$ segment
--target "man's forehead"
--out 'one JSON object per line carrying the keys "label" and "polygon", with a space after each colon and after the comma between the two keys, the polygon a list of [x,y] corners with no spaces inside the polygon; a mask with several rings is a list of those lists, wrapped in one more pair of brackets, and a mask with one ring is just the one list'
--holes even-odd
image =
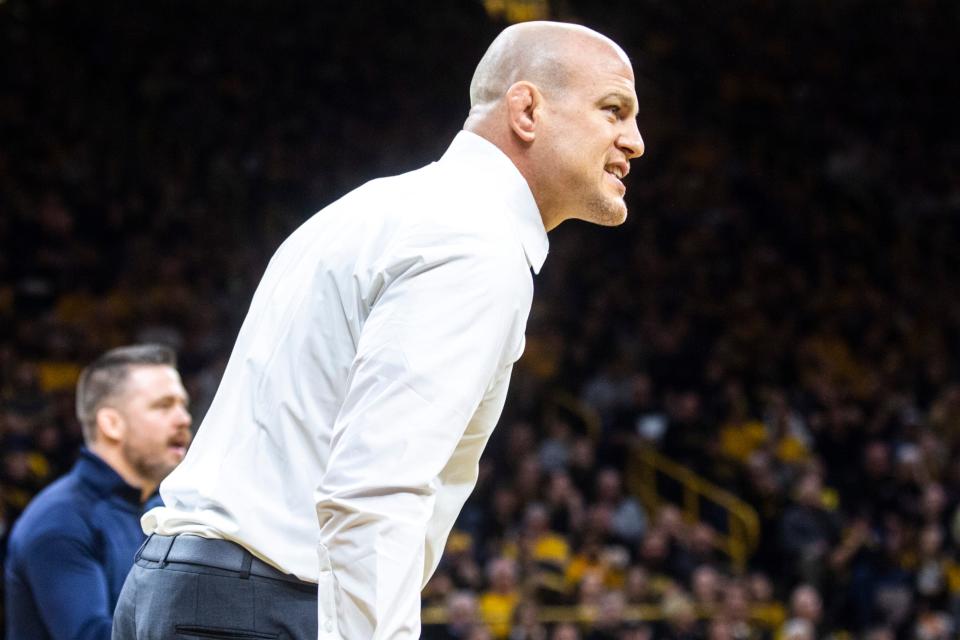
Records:
{"label": "man's forehead", "polygon": [[576,49],[572,49],[565,54],[565,65],[578,82],[597,85],[601,84],[609,86],[612,91],[615,87],[634,95],[635,76],[630,62],[621,51],[616,50],[602,42],[591,42],[586,46]]}
{"label": "man's forehead", "polygon": [[167,365],[136,365],[130,368],[125,387],[128,392],[138,392],[159,393],[169,391],[171,386],[176,390],[182,390],[182,383],[178,372],[174,367]]}
{"label": "man's forehead", "polygon": [[594,99],[599,100],[607,98],[636,105],[637,97],[632,71],[628,66],[603,64],[593,64],[586,62],[576,66],[573,76],[575,82],[588,90]]}
{"label": "man's forehead", "polygon": [[613,41],[598,34],[591,34],[575,34],[570,41],[570,46],[564,47],[564,52],[570,62],[591,66],[601,70],[606,70],[619,73],[633,80],[634,76],[632,65],[629,58],[623,49]]}

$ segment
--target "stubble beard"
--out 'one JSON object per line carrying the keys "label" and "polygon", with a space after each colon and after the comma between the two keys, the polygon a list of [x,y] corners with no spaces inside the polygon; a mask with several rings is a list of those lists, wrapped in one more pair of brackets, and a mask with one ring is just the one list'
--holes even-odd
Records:
{"label": "stubble beard", "polygon": [[163,461],[160,456],[154,456],[139,449],[133,444],[128,441],[123,443],[123,455],[127,462],[136,472],[141,477],[157,485],[173,470],[175,466]]}
{"label": "stubble beard", "polygon": [[606,197],[599,195],[594,195],[589,200],[587,209],[590,213],[589,221],[598,225],[611,227],[620,225],[624,223],[627,217],[627,209],[623,199]]}

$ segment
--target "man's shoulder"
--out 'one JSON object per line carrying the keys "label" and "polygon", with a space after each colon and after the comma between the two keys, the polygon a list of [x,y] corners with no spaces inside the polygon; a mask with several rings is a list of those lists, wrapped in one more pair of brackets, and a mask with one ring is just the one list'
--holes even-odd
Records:
{"label": "man's shoulder", "polygon": [[12,556],[18,549],[31,547],[39,541],[56,537],[84,535],[90,528],[85,514],[89,513],[89,499],[75,476],[68,473],[37,494],[14,524],[9,538],[9,549]]}
{"label": "man's shoulder", "polygon": [[452,257],[467,258],[475,264],[489,264],[498,269],[507,269],[510,280],[520,270],[527,270],[516,222],[511,217],[510,205],[496,187],[478,189],[475,177],[457,174],[448,167],[435,163],[404,174],[372,180],[357,188],[315,214],[298,229],[278,252],[298,260],[312,259],[362,270],[366,264],[373,271],[392,271],[399,265],[418,263],[449,263]]}
{"label": "man's shoulder", "polygon": [[433,163],[403,174],[371,180],[344,197],[345,203],[369,205],[373,203],[380,205],[387,214],[400,214],[398,222],[412,224],[428,221],[437,222],[449,227],[468,227],[481,231],[490,230],[497,218],[490,216],[491,209],[505,209],[504,193],[496,182],[449,164]]}

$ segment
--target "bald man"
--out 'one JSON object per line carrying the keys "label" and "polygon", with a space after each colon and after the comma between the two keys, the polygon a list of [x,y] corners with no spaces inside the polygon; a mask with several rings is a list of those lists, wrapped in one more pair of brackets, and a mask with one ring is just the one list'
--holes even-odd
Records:
{"label": "bald man", "polygon": [[547,232],[570,217],[613,226],[626,219],[624,179],[631,159],[643,154],[632,68],[623,50],[605,36],[579,26],[539,22],[511,26],[497,37],[477,67],[470,89],[471,109],[464,126],[440,161],[411,173],[370,182],[317,213],[287,239],[273,257],[252,302],[219,389],[186,459],[160,488],[166,506],[147,513],[141,522],[150,536],[126,582],[115,617],[114,638],[216,637],[377,639],[420,638],[420,590],[436,568],[447,537],[476,480],[479,458],[502,410],[512,365],[521,356],[534,282],[548,251]]}

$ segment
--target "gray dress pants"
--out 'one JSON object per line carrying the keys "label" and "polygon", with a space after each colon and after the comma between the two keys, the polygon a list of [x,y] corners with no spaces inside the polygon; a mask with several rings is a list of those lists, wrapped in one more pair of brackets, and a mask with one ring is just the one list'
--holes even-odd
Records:
{"label": "gray dress pants", "polygon": [[317,640],[317,586],[282,573],[232,542],[183,535],[172,537],[153,535],[142,547],[124,584],[114,616],[112,640],[210,639],[214,638],[251,639]]}

